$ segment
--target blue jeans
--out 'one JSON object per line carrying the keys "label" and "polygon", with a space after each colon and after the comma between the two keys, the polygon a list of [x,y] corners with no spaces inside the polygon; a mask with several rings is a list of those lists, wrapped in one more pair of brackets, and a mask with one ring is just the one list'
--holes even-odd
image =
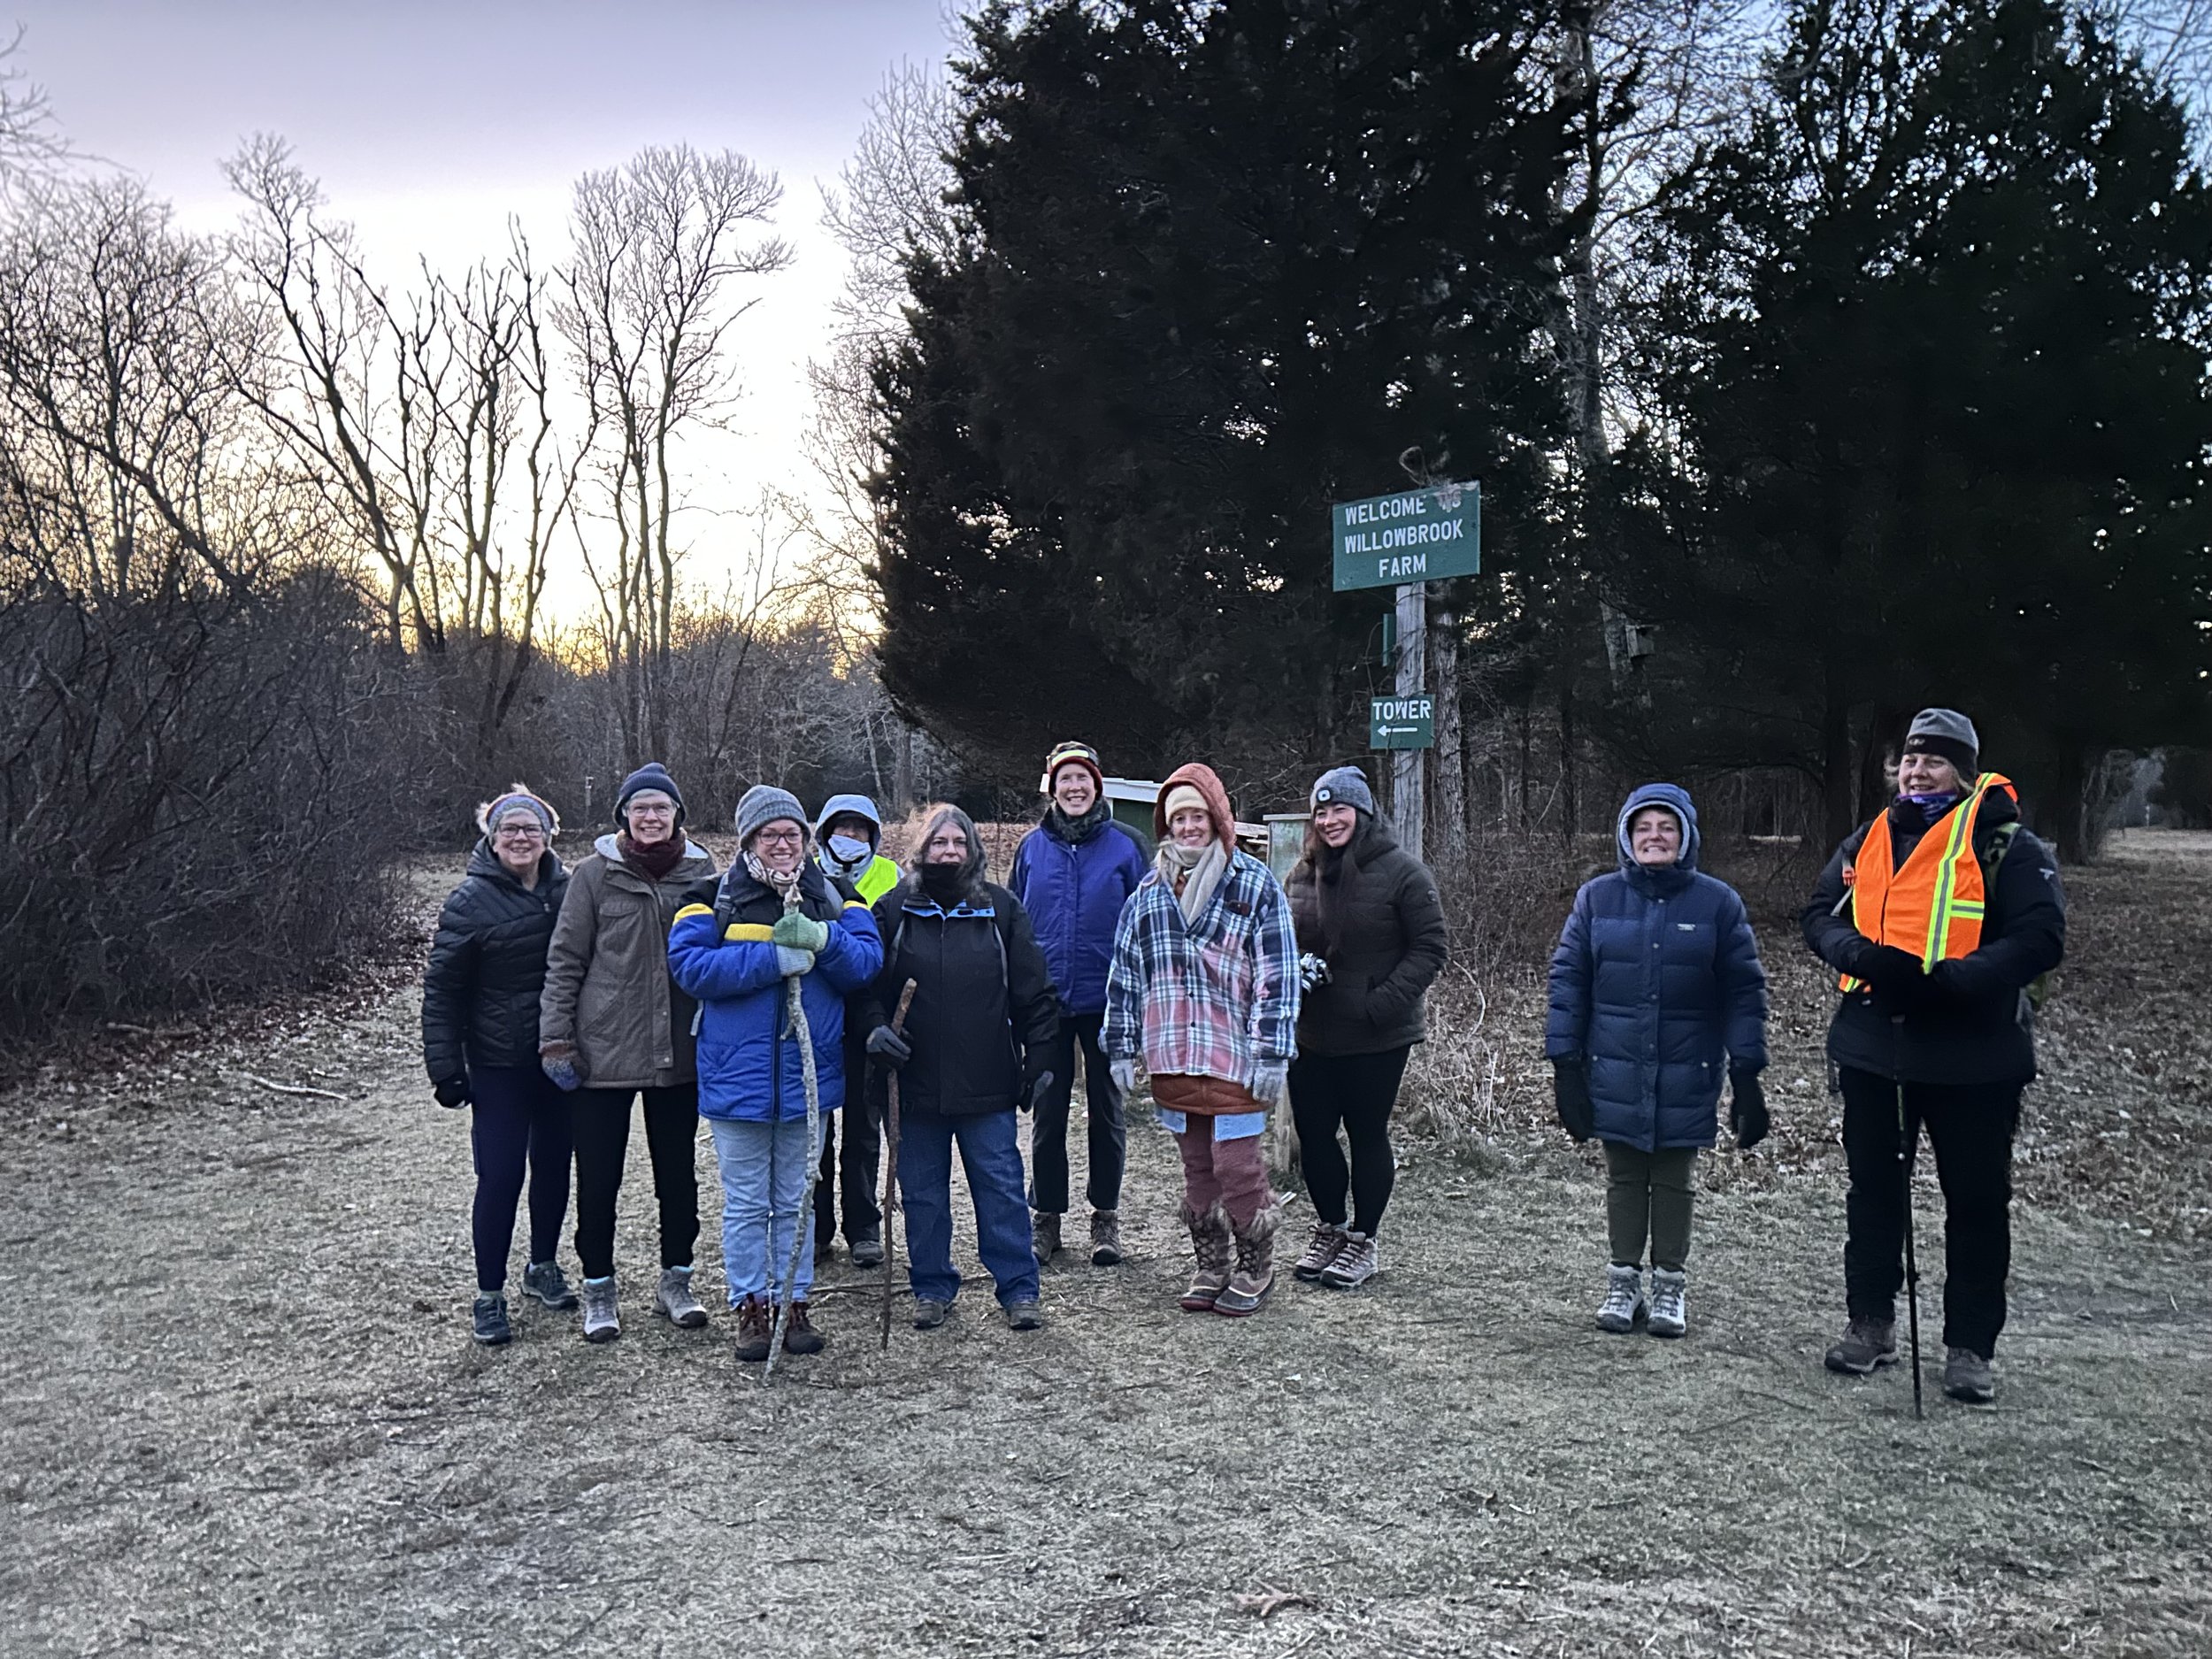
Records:
{"label": "blue jeans", "polygon": [[[771,1285],[780,1288],[790,1262],[795,1233],[804,1198],[807,1172],[819,1154],[819,1139],[810,1148],[804,1118],[771,1123],[744,1122],[710,1118],[724,1193],[723,1256],[730,1305],[733,1308],[749,1296],[777,1300]],[[810,1213],[804,1217],[805,1233],[790,1299],[804,1301],[813,1276],[814,1223]],[[826,1129],[829,1114],[818,1119]]]}
{"label": "blue jeans", "polygon": [[997,1299],[1003,1306],[1040,1299],[1039,1271],[1033,1248],[1015,1110],[954,1117],[923,1111],[902,1113],[898,1156],[901,1200],[905,1212],[910,1286],[917,1299],[950,1303],[963,1281],[952,1261],[951,1153],[956,1139],[976,1212],[979,1256],[995,1282]]}

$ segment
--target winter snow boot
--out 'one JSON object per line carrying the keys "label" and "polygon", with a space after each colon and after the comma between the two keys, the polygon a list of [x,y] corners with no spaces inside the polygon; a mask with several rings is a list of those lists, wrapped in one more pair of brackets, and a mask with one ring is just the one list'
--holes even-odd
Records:
{"label": "winter snow boot", "polygon": [[1953,1346],[1948,1350],[1942,1384],[1945,1394],[1955,1400],[1973,1403],[1989,1403],[1994,1400],[1995,1386],[1993,1361],[1969,1348]]}
{"label": "winter snow boot", "polygon": [[551,1310],[565,1310],[577,1308],[579,1300],[557,1262],[549,1261],[527,1264],[523,1280],[524,1292]]}
{"label": "winter snow boot", "polygon": [[655,1296],[655,1310],[667,1317],[679,1328],[699,1329],[708,1323],[707,1311],[695,1299],[691,1289],[692,1269],[689,1265],[664,1268]]}
{"label": "winter snow boot", "polygon": [[1308,1282],[1318,1281],[1330,1265],[1345,1248],[1348,1236],[1344,1225],[1317,1220],[1314,1225],[1308,1246],[1292,1269],[1294,1279]]}
{"label": "winter snow boot", "polygon": [[1600,1331],[1619,1334],[1632,1332],[1638,1318],[1647,1314],[1648,1306],[1642,1290],[1641,1271],[1638,1265],[1609,1264],[1607,1294],[1595,1321]]}
{"label": "winter snow boot", "polygon": [[1319,1282],[1332,1288],[1348,1290],[1356,1288],[1375,1277],[1380,1271],[1379,1247],[1374,1237],[1354,1231],[1346,1233],[1344,1245],[1337,1256],[1320,1273]]}
{"label": "winter snow boot", "polygon": [[618,1279],[611,1274],[602,1279],[585,1279],[582,1288],[582,1325],[585,1340],[593,1343],[602,1343],[616,1340],[620,1334],[618,1310]]}
{"label": "winter snow boot", "polygon": [[1257,1310],[1271,1289],[1274,1279],[1272,1264],[1273,1241],[1280,1223],[1281,1206],[1272,1202],[1258,1211],[1248,1227],[1235,1231],[1235,1270],[1226,1287],[1218,1294],[1212,1310],[1225,1317],[1245,1317]]}
{"label": "winter snow boot", "polygon": [[885,1250],[879,1237],[872,1233],[864,1233],[849,1242],[852,1263],[856,1267],[866,1268],[881,1267],[885,1259]]}
{"label": "winter snow boot", "polygon": [[1652,1292],[1647,1326],[1648,1335],[1664,1338],[1679,1338],[1686,1333],[1686,1272],[1655,1268],[1652,1276]]}
{"label": "winter snow boot", "polygon": [[1870,1317],[1852,1317],[1844,1337],[1826,1350],[1824,1363],[1828,1370],[1843,1374],[1863,1376],[1897,1361],[1893,1319],[1876,1319]]}
{"label": "winter snow boot", "polygon": [[1033,1212],[1033,1251],[1037,1262],[1042,1265],[1062,1248],[1061,1215],[1040,1211]]}
{"label": "winter snow boot", "polygon": [[826,1346],[826,1338],[811,1325],[809,1317],[809,1308],[806,1301],[799,1300],[791,1304],[783,1342],[784,1351],[788,1354],[809,1355],[820,1353]]}
{"label": "winter snow boot", "polygon": [[1184,1310],[1194,1312],[1211,1311],[1231,1281],[1233,1242],[1232,1229],[1225,1211],[1217,1202],[1202,1215],[1194,1213],[1186,1205],[1179,1213],[1190,1233],[1197,1264],[1189,1287],[1179,1302]]}
{"label": "winter snow boot", "polygon": [[1090,1223],[1091,1260],[1094,1266],[1109,1267],[1119,1264],[1124,1258],[1121,1249],[1118,1210],[1093,1210]]}
{"label": "winter snow boot", "polygon": [[737,1333],[735,1342],[735,1357],[740,1363],[754,1363],[765,1362],[771,1351],[772,1337],[772,1310],[762,1297],[748,1295],[736,1306]]}
{"label": "winter snow boot", "polygon": [[473,1339],[477,1343],[488,1347],[503,1345],[511,1341],[511,1333],[507,1303],[503,1294],[479,1294],[475,1298],[472,1310]]}

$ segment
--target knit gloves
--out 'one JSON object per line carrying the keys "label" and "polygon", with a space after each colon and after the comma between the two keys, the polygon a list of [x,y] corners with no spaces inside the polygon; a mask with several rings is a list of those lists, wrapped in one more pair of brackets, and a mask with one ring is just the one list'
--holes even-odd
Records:
{"label": "knit gloves", "polygon": [[1136,1087],[1136,1061],[1133,1058],[1118,1058],[1110,1064],[1110,1074],[1118,1089],[1125,1096],[1133,1094]]}
{"label": "knit gloves", "polygon": [[826,947],[829,939],[830,924],[806,917],[803,911],[788,909],[777,920],[771,932],[771,942],[780,948],[817,954]]}
{"label": "knit gloves", "polygon": [[878,1025],[869,1033],[864,1042],[865,1052],[888,1069],[895,1071],[901,1069],[912,1058],[912,1049],[910,1042],[888,1025]]}
{"label": "knit gloves", "polygon": [[1256,1067],[1248,1090],[1255,1100],[1263,1106],[1272,1107],[1282,1099],[1286,1085],[1288,1062],[1264,1061]]}
{"label": "knit gloves", "polygon": [[576,1048],[572,1042],[553,1042],[541,1045],[540,1055],[541,1070],[563,1092],[572,1092],[580,1087],[580,1077],[575,1064]]}

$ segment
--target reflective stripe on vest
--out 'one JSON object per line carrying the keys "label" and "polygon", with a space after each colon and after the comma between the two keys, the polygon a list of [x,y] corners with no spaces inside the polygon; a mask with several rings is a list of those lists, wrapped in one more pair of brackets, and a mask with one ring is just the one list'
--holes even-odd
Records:
{"label": "reflective stripe on vest", "polygon": [[[1886,811],[1875,819],[1846,879],[1851,885],[1853,924],[1862,934],[1878,945],[1890,945],[1919,956],[1924,971],[1943,959],[1962,957],[1978,948],[1985,911],[1985,877],[1972,841],[1972,828],[1985,795],[1994,787],[2017,799],[2008,779],[1993,772],[1981,774],[1970,794],[1921,837],[1901,867],[1895,867]],[[1846,993],[1864,988],[1864,982],[1845,974],[1839,982]]]}

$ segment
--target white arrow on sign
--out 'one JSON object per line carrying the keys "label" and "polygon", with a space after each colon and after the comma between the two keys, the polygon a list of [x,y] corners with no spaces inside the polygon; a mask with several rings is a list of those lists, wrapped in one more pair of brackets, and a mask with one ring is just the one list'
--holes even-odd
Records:
{"label": "white arrow on sign", "polygon": [[1386,736],[1399,733],[1417,734],[1421,728],[1416,725],[1394,726],[1385,724],[1377,728],[1379,734]]}

